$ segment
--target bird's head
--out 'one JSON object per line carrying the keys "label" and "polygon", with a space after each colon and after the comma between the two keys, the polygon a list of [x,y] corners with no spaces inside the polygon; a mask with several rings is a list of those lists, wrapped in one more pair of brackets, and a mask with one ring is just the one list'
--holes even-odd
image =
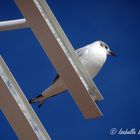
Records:
{"label": "bird's head", "polygon": [[116,54],[110,50],[109,46],[104,42],[102,41],[96,41],[98,47],[100,47],[100,48],[105,50],[103,51],[105,51],[107,55],[112,56],[116,56]]}

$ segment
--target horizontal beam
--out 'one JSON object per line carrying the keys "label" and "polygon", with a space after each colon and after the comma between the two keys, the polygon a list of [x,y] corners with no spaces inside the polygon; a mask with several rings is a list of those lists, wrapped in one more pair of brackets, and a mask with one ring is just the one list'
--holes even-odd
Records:
{"label": "horizontal beam", "polygon": [[40,121],[30,105],[24,94],[18,85],[16,81],[9,70],[1,56],[0,57],[0,108],[3,113],[9,122],[11,126],[14,130],[20,140],[50,140],[50,138],[48,134],[42,125]]}
{"label": "horizontal beam", "polygon": [[24,28],[28,27],[27,23],[25,19],[16,19],[16,20],[2,21],[0,21],[0,31],[12,30]]}
{"label": "horizontal beam", "polygon": [[[28,24],[31,29],[40,43],[42,47],[50,59],[52,63],[64,81],[71,95],[86,119],[92,118],[96,118],[102,115],[93,98],[90,94],[90,88],[86,80],[87,77],[90,81],[88,82],[92,82],[87,72],[81,63],[72,46],[53,14],[50,9],[45,0],[15,0],[16,3],[21,12],[29,24]],[[96,96],[94,93],[93,94]]]}

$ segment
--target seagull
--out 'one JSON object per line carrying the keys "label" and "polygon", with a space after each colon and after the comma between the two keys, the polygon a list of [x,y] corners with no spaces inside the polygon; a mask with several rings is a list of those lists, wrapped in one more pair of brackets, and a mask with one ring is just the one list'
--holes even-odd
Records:
{"label": "seagull", "polygon": [[[112,52],[109,48],[109,47],[105,42],[101,41],[96,41],[92,43],[76,50],[76,54],[77,54],[81,62],[93,80],[95,77],[101,69],[105,62],[107,58],[107,56],[116,56],[116,54]],[[30,104],[39,102],[39,103],[38,107],[42,107],[41,106],[45,101],[45,100],[49,98],[57,95],[67,90],[67,88],[62,78],[57,74],[57,75],[50,86],[46,89],[39,95],[35,97],[30,100],[29,101]]]}

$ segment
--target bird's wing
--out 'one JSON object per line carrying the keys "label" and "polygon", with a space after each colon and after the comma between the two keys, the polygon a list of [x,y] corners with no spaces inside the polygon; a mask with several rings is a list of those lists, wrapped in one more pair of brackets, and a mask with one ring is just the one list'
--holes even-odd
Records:
{"label": "bird's wing", "polygon": [[83,47],[85,48],[80,48],[76,50],[76,52],[80,59],[86,58],[84,57],[88,55],[88,51],[87,47]]}
{"label": "bird's wing", "polygon": [[54,79],[52,83],[53,84],[58,80],[59,76],[58,74],[57,74]]}
{"label": "bird's wing", "polygon": [[[76,50],[77,55],[79,56],[80,60],[84,58],[86,58],[84,57],[88,55],[88,51],[87,47],[82,47],[84,48],[80,48]],[[57,74],[54,79],[52,83],[53,84],[58,80],[59,76],[58,74]]]}

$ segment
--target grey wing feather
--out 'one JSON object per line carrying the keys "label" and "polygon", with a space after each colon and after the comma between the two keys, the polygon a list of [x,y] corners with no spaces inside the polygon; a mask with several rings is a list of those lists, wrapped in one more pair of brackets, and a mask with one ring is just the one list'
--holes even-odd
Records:
{"label": "grey wing feather", "polygon": [[88,49],[86,48],[79,48],[81,49],[77,49],[76,52],[80,59],[84,58],[88,53]]}

